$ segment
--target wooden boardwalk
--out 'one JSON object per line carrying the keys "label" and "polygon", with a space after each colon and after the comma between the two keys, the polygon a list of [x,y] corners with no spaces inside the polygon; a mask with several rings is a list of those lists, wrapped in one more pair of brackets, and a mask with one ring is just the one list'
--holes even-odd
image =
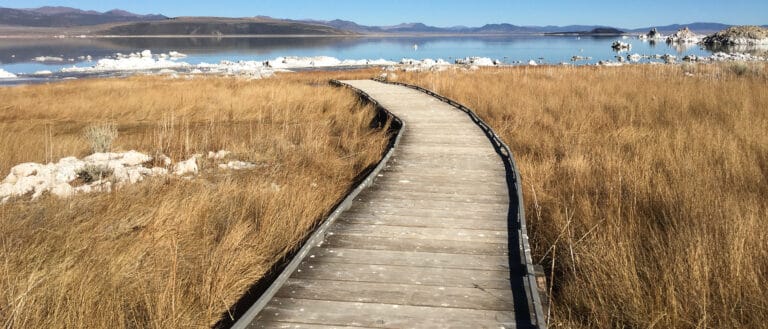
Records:
{"label": "wooden boardwalk", "polygon": [[330,227],[323,243],[315,247],[269,303],[250,324],[249,328],[506,328],[525,327],[529,316],[514,312],[527,302],[519,300],[521,292],[513,293],[515,271],[510,273],[508,215],[510,200],[504,164],[485,134],[465,113],[437,99],[412,89],[370,81],[345,81],[350,85],[364,91],[405,122],[405,133],[386,169],[380,173],[374,184],[357,198],[351,208]]}

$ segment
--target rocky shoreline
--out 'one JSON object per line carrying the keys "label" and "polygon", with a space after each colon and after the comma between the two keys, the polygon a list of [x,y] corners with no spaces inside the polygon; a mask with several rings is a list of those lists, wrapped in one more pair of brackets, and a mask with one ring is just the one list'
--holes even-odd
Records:
{"label": "rocky shoreline", "polygon": [[702,41],[703,44],[708,45],[728,45],[757,46],[768,45],[768,28],[764,28],[756,26],[741,26],[739,27],[732,27],[709,36],[705,37]]}

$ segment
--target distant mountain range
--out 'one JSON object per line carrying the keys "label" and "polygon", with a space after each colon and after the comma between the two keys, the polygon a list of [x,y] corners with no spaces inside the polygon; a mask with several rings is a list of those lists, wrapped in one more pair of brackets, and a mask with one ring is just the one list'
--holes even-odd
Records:
{"label": "distant mountain range", "polygon": [[[190,17],[170,18],[160,14],[142,15],[116,9],[105,12],[88,11],[67,7],[42,7],[31,9],[20,9],[0,8],[0,27],[4,26],[7,31],[18,31],[24,27],[47,28],[60,28],[50,31],[57,33],[83,33],[99,35],[109,34],[120,35],[222,35],[267,34],[274,35],[289,34],[328,35],[359,35],[433,34],[467,35],[492,34],[508,35],[519,34],[603,34],[644,33],[654,27],[631,29],[595,25],[543,26],[523,26],[506,23],[489,24],[479,27],[456,26],[450,27],[437,27],[419,23],[407,23],[390,26],[365,26],[352,21],[338,20],[325,21],[315,20],[296,20],[278,19],[262,16],[247,18]],[[719,31],[731,26],[718,23],[675,24],[655,27],[660,33],[669,34],[687,26],[696,33],[703,34]],[[75,29],[78,27],[87,27],[87,29]],[[4,31],[0,28],[0,35]]]}
{"label": "distant mountain range", "polygon": [[[660,32],[666,34],[672,33],[684,28],[687,27],[696,33],[700,34],[707,33],[712,33],[720,31],[732,26],[732,25],[723,24],[719,23],[709,23],[696,22],[688,24],[673,24],[664,26],[660,26],[654,27]],[[628,32],[635,32],[644,33],[649,31],[651,27],[645,28],[628,30]]]}
{"label": "distant mountain range", "polygon": [[644,33],[655,27],[661,33],[673,33],[686,26],[698,33],[707,33],[720,31],[732,25],[718,23],[704,23],[676,24],[635,29],[620,28],[598,25],[539,26],[522,26],[505,23],[497,24],[487,24],[481,27],[474,27],[458,26],[445,28],[426,25],[422,23],[410,23],[391,26],[370,26],[360,25],[352,21],[338,20],[327,21],[303,20],[302,22],[325,25],[339,29],[351,31],[363,34],[433,33],[450,34],[554,34],[570,33],[601,34],[621,33],[624,31],[632,33]]}
{"label": "distant mountain range", "polygon": [[598,26],[572,26],[558,27],[554,26],[540,27],[520,26],[506,23],[494,24],[487,24],[481,27],[468,27],[464,26],[444,27],[438,27],[426,25],[422,23],[406,23],[390,26],[371,26],[361,25],[351,21],[337,20],[328,21],[304,20],[297,22],[313,23],[350,31],[362,34],[396,34],[411,33],[420,34],[424,33],[439,34],[529,34],[534,33],[557,32],[589,30],[596,28]]}
{"label": "distant mountain range", "polygon": [[117,9],[112,10],[102,13],[94,11],[88,11],[67,7],[42,7],[31,9],[22,9],[0,8],[0,25],[39,27],[67,27],[96,25],[110,23],[166,20],[168,17],[161,15],[140,15]]}
{"label": "distant mountain range", "polygon": [[224,18],[202,17],[180,17],[159,21],[137,22],[121,24],[106,27],[93,33],[99,35],[118,35],[123,36],[146,35],[179,35],[202,36],[245,35],[309,35],[313,36],[322,35],[355,35],[354,32],[338,29],[329,26],[263,18]]}

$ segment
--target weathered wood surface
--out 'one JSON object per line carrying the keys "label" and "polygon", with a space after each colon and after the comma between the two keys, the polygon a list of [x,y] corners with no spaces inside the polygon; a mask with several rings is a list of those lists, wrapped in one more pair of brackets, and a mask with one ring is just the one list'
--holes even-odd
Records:
{"label": "weathered wood surface", "polygon": [[356,199],[353,206],[330,228],[324,242],[313,249],[290,279],[251,324],[251,328],[510,328],[516,327],[515,302],[510,282],[507,216],[510,200],[504,164],[483,132],[466,114],[441,101],[412,89],[370,81],[344,81],[350,85],[364,91],[405,122],[406,129],[394,157],[372,186]]}

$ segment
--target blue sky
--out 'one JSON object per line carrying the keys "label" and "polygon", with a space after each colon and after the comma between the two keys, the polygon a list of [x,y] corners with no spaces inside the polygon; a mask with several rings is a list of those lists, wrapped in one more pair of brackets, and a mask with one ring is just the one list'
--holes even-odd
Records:
{"label": "blue sky", "polygon": [[392,25],[404,22],[423,22],[429,25],[442,26],[478,26],[488,23],[510,23],[518,25],[552,25],[591,24],[631,28],[679,23],[702,22],[718,22],[732,24],[768,24],[768,0],[705,0],[701,1],[685,0],[672,1],[664,0],[618,0],[606,1],[584,0],[523,1],[507,0],[453,0],[431,1],[407,0],[332,0],[218,0],[214,1],[148,0],[77,0],[73,1],[1,0],[0,7],[25,8],[53,5],[101,11],[119,8],[142,14],[159,13],[169,16],[211,16],[242,17],[263,15],[281,18],[303,19],[308,18],[328,20],[337,18],[354,21],[367,25]]}

